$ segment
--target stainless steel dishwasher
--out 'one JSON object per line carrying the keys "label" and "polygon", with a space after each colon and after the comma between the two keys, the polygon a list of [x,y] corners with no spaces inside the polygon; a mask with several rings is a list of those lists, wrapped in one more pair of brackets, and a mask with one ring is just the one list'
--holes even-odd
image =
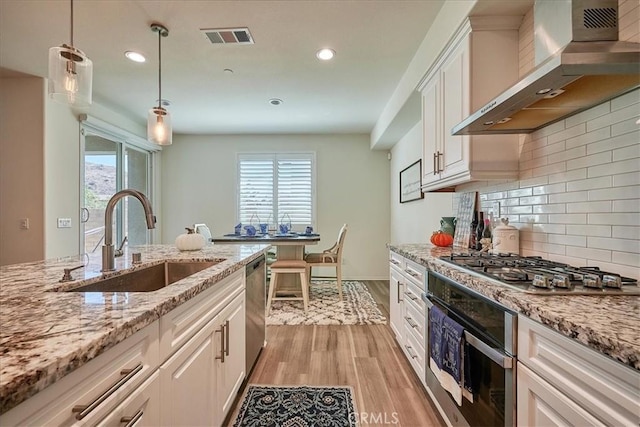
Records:
{"label": "stainless steel dishwasher", "polygon": [[265,256],[263,255],[250,263],[246,267],[246,371],[247,379],[256,361],[265,341],[265,319],[266,297],[266,267]]}

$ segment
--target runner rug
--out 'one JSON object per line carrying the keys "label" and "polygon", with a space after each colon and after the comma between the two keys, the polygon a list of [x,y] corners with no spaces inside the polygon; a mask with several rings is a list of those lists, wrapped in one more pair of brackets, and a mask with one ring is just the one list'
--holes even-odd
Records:
{"label": "runner rug", "polygon": [[356,426],[357,414],[356,416],[353,400],[353,392],[351,387],[334,387],[288,386],[284,387],[248,385],[241,407],[233,426],[237,427],[246,426],[283,426],[300,427],[323,426]]}
{"label": "runner rug", "polygon": [[335,281],[312,281],[309,298],[308,313],[304,312],[302,301],[273,301],[270,313],[266,320],[267,325],[345,325],[368,324],[385,324],[387,320],[378,307],[373,297],[364,283],[357,281],[343,281],[343,300],[340,301]]}

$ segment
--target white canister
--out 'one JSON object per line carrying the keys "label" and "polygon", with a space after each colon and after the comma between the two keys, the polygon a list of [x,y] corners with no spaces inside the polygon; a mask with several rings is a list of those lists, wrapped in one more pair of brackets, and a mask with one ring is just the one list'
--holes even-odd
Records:
{"label": "white canister", "polygon": [[494,228],[492,232],[493,233],[492,240],[492,252],[498,254],[519,254],[519,230],[515,227],[508,224],[508,218],[500,218],[501,224]]}

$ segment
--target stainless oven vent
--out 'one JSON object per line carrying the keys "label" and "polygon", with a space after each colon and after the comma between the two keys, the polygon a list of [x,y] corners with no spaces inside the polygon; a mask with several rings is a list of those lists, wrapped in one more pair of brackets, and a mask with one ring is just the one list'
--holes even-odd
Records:
{"label": "stainless oven vent", "polygon": [[243,45],[250,44],[254,44],[253,38],[248,28],[235,28],[213,29],[200,29],[212,44],[239,44]]}

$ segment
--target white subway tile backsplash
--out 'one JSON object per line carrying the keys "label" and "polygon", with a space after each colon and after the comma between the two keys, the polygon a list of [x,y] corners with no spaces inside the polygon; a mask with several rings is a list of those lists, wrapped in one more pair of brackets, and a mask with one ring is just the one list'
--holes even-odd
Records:
{"label": "white subway tile backsplash", "polygon": [[[637,142],[640,141],[640,131],[635,131],[622,134],[595,142],[591,143],[586,146],[586,154],[589,155],[612,150],[614,149],[631,146],[637,146]],[[614,154],[614,161],[619,159],[616,159]]]}
{"label": "white subway tile backsplash", "polygon": [[611,126],[611,137],[635,131],[639,128],[636,122],[638,118],[634,117],[632,118],[618,123]]}
{"label": "white subway tile backsplash", "polygon": [[481,182],[460,186],[467,191],[478,191],[483,195],[482,208],[487,212],[495,202],[500,202],[502,213],[520,232],[521,254],[542,256],[574,265],[597,265],[604,269],[640,279],[640,155],[640,127],[635,123],[640,115],[640,89],[528,134],[520,137],[519,181],[505,182]]}
{"label": "white subway tile backsplash", "polygon": [[547,143],[549,147],[557,142],[566,140],[566,139],[575,137],[579,135],[585,134],[586,130],[586,123],[581,123],[574,126],[569,127],[567,124],[567,128],[559,132],[549,135]]}
{"label": "white subway tile backsplash", "polygon": [[612,153],[609,151],[586,156],[576,159],[569,160],[566,162],[567,166],[567,170],[571,170],[575,169],[604,164],[612,161]]}
{"label": "white subway tile backsplash", "polygon": [[575,224],[587,224],[587,214],[581,213],[579,214],[550,214],[548,215],[550,223]]}
{"label": "white subway tile backsplash", "polygon": [[631,199],[627,200],[613,200],[613,212],[633,212],[640,213],[640,199]]}
{"label": "white subway tile backsplash", "polygon": [[566,225],[566,233],[574,235],[594,236],[603,237],[610,237],[612,234],[612,227],[609,225]]}
{"label": "white subway tile backsplash", "polygon": [[537,195],[535,196],[521,197],[520,200],[520,205],[535,205],[546,204],[547,202],[547,196],[545,195]]}
{"label": "white subway tile backsplash", "polygon": [[597,202],[589,202],[567,203],[566,206],[566,213],[579,213],[602,212],[612,212],[612,201],[601,201]]}
{"label": "white subway tile backsplash", "polygon": [[612,125],[638,116],[638,106],[635,104],[615,110],[610,113],[599,117],[594,119],[587,122],[587,132],[607,126],[611,126]]}
{"label": "white subway tile backsplash", "polygon": [[614,225],[627,226],[640,226],[640,216],[636,213],[594,213],[588,215],[588,224]]}
{"label": "white subway tile backsplash", "polygon": [[578,191],[576,192],[568,192],[564,193],[552,194],[549,197],[549,203],[562,203],[579,202],[588,201],[588,191]]}
{"label": "white subway tile backsplash", "polygon": [[612,226],[612,237],[616,238],[627,239],[631,239],[640,240],[640,227],[628,226]]}
{"label": "white subway tile backsplash", "polygon": [[555,174],[550,174],[548,177],[549,184],[569,182],[575,180],[583,179],[587,178],[587,167],[582,169],[578,169],[570,171],[566,171]]}
{"label": "white subway tile backsplash", "polygon": [[[611,110],[613,111],[640,103],[640,90],[634,90],[616,98],[610,101],[611,105]],[[636,111],[636,115],[640,115],[637,109]]]}
{"label": "white subway tile backsplash", "polygon": [[554,244],[573,246],[586,247],[587,245],[587,236],[571,235],[566,235],[548,234],[548,242]]}
{"label": "white subway tile backsplash", "polygon": [[511,198],[516,197],[528,196],[532,195],[532,188],[522,188],[518,189],[512,190],[508,192],[508,196]]}
{"label": "white subway tile backsplash", "polygon": [[607,139],[611,136],[611,127],[604,127],[594,131],[577,136],[566,140],[565,143],[567,149],[575,148]]}
{"label": "white subway tile backsplash", "polygon": [[626,174],[614,175],[613,178],[613,186],[621,186],[636,185],[640,185],[640,172],[631,172]]}
{"label": "white subway tile backsplash", "polygon": [[533,213],[539,214],[546,213],[566,213],[566,204],[542,204],[540,205],[533,206]]}
{"label": "white subway tile backsplash", "polygon": [[604,200],[635,199],[640,198],[640,186],[625,186],[623,187],[616,187],[605,189],[592,190],[588,191],[588,200],[591,201]]}
{"label": "white subway tile backsplash", "polygon": [[567,128],[575,126],[581,123],[585,123],[589,121],[602,116],[611,112],[611,107],[610,102],[605,102],[590,109],[586,110],[566,119],[565,121]]}
{"label": "white subway tile backsplash", "polygon": [[633,240],[621,239],[610,238],[594,237],[588,237],[587,239],[589,247],[599,249],[608,249],[623,252],[640,253],[640,245],[637,241]]}
{"label": "white subway tile backsplash", "polygon": [[[613,152],[613,161],[617,161],[627,159],[636,158],[640,157],[640,144],[635,144],[623,148],[615,149]],[[636,135],[638,136],[638,140],[640,140],[640,131]],[[625,135],[630,135],[629,133]]]}
{"label": "white subway tile backsplash", "polygon": [[612,255],[610,250],[605,250],[592,248],[572,247],[569,253],[573,256],[589,260],[593,260],[609,262],[611,261]]}

